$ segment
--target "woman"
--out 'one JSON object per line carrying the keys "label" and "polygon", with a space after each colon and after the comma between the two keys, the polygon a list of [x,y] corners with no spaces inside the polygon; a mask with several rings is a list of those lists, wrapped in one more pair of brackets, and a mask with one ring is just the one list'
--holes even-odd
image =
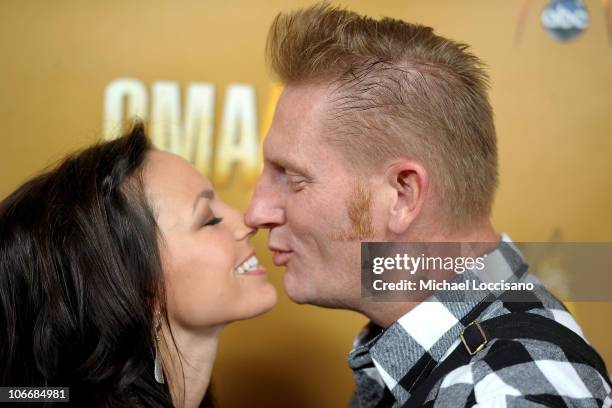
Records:
{"label": "woman", "polygon": [[75,406],[123,407],[144,406],[196,407],[204,404],[220,331],[227,323],[256,316],[270,309],[276,303],[276,293],[258,263],[249,239],[255,232],[244,225],[241,214],[216,196],[210,182],[181,158],[152,148],[142,126],[138,123],[129,134],[116,140],[97,145],[66,159],[56,168],[24,184],[0,204],[0,326],[7,335],[0,337],[0,386],[39,386],[70,387],[70,402]]}

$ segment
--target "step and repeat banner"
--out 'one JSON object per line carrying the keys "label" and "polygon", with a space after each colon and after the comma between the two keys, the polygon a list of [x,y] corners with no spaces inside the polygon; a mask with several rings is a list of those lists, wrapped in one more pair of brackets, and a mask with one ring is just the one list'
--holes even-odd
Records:
{"label": "step and repeat banner", "polygon": [[[112,0],[101,2],[73,0],[2,0],[0,10],[0,198],[4,198],[21,183],[74,150],[97,141],[116,137],[134,116],[146,123],[156,147],[184,156],[209,177],[224,200],[245,211],[262,165],[261,147],[282,87],[273,82],[263,56],[268,27],[277,13],[309,5],[310,1]],[[376,17],[388,16],[431,26],[440,34],[472,45],[473,51],[487,63],[491,77],[491,98],[496,118],[500,159],[500,184],[494,209],[494,225],[519,242],[612,242],[612,42],[609,4],[605,1],[493,0],[379,0],[341,2],[342,6]],[[282,291],[282,270],[273,267],[266,246],[267,234],[261,231],[255,240],[260,260],[265,264],[280,295],[279,305],[266,316],[229,326],[222,336],[212,383],[220,406],[239,407],[246,394],[254,406],[333,407],[347,405],[354,381],[346,360],[353,338],[366,320],[353,313],[293,305]],[[612,307],[608,302],[568,302],[592,342],[612,366],[609,320]],[[561,276],[565,266],[557,261],[554,266]]]}

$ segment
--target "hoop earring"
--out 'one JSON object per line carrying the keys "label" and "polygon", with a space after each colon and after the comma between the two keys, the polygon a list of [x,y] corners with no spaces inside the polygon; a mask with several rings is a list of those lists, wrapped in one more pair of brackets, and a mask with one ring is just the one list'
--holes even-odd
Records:
{"label": "hoop earring", "polygon": [[159,349],[159,345],[158,344],[160,340],[161,320],[158,312],[157,315],[157,319],[155,325],[155,342],[156,340],[155,349],[154,372],[154,376],[157,383],[164,384],[164,376]]}

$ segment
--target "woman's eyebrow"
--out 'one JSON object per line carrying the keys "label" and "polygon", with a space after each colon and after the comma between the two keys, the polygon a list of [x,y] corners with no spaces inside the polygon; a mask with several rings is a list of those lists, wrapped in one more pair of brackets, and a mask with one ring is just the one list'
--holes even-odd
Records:
{"label": "woman's eyebrow", "polygon": [[191,212],[195,212],[195,210],[200,199],[205,198],[209,200],[215,199],[214,198],[214,191],[209,189],[208,189],[201,191],[196,197],[193,206],[193,211]]}

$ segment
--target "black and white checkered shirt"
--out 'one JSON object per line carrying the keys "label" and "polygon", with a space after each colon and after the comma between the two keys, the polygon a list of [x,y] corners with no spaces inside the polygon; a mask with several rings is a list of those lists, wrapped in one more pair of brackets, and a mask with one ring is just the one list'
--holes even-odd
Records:
{"label": "black and white checkered shirt", "polygon": [[[441,297],[437,292],[430,300],[419,304],[385,330],[370,323],[357,338],[349,357],[349,366],[353,369],[356,383],[356,391],[351,405],[355,407],[400,406],[406,402],[418,383],[424,378],[460,344],[459,336],[465,326],[475,319],[483,321],[505,314],[516,312],[534,313],[555,320],[584,338],[581,328],[563,305],[543,287],[537,278],[527,272],[527,265],[513,243],[504,235],[498,248],[485,257],[485,271],[509,282],[533,282],[536,286],[533,300],[527,303],[505,301],[501,293],[480,293],[460,301]],[[532,407],[541,406],[564,407],[612,407],[611,389],[602,376],[591,366],[570,361],[564,352],[555,344],[533,339],[520,339],[506,340],[494,339],[466,365],[459,367],[442,378],[429,394],[426,403],[435,407]],[[467,271],[454,281],[480,279],[473,272]],[[485,298],[493,299],[482,308],[482,302]]]}

